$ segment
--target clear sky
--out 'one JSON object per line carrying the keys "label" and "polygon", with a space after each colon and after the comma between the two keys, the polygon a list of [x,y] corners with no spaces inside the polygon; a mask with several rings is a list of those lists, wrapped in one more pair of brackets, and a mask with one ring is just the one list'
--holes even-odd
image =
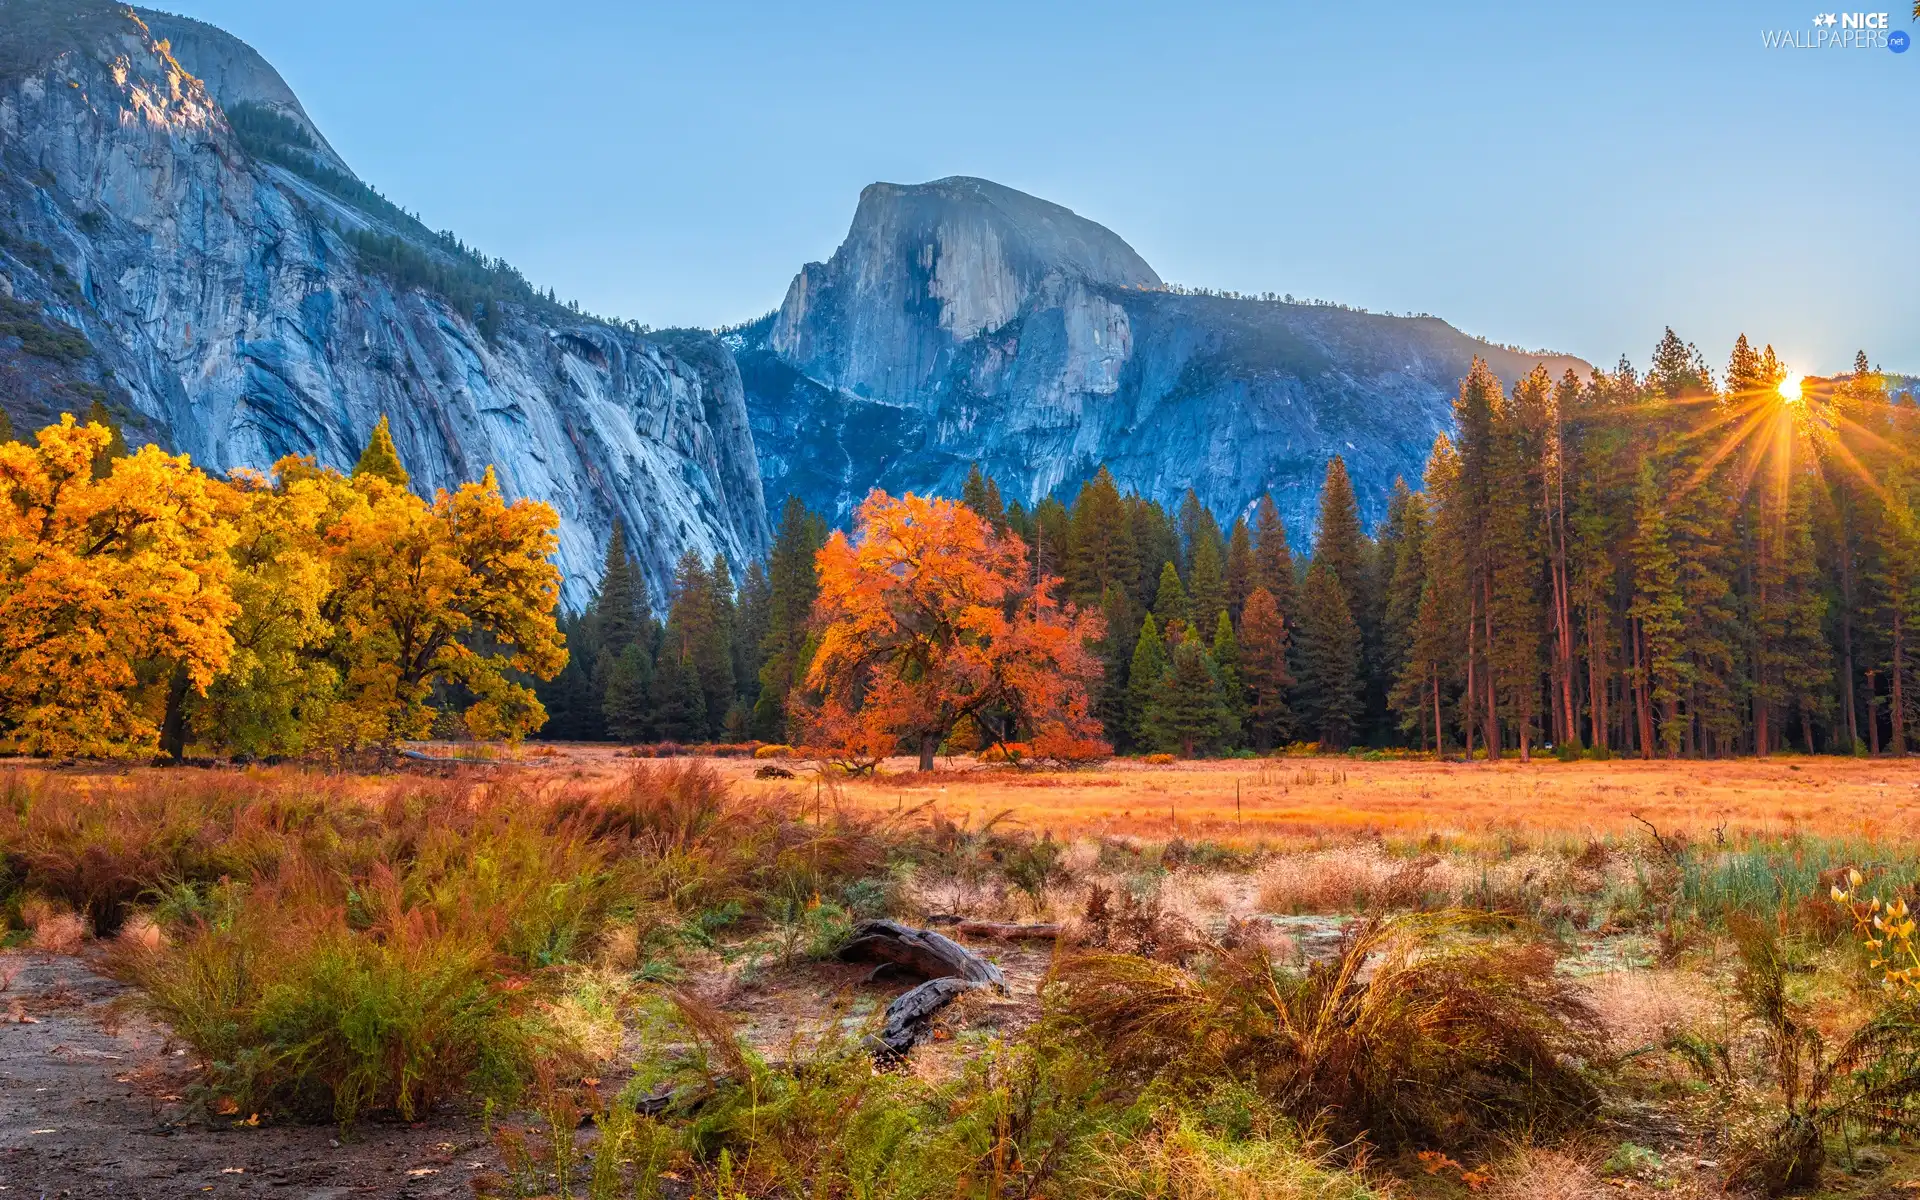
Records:
{"label": "clear sky", "polygon": [[[770,311],[803,261],[826,258],[843,237],[862,185],[977,174],[1063,204],[1114,229],[1171,282],[1337,300],[1378,310],[1434,312],[1474,335],[1611,362],[1623,351],[1642,364],[1665,324],[1698,343],[1717,369],[1743,329],[1808,374],[1845,370],[1858,347],[1887,369],[1920,373],[1920,314],[1913,257],[1920,219],[1920,51],[1764,49],[1762,29],[1814,34],[1815,0],[1414,5],[1002,0],[633,3],[629,0],[173,0],[165,6],[235,32],[276,64],[344,158],[391,198],[594,311],[656,324],[723,325]],[[1920,35],[1904,7],[1894,8],[1891,29]]]}

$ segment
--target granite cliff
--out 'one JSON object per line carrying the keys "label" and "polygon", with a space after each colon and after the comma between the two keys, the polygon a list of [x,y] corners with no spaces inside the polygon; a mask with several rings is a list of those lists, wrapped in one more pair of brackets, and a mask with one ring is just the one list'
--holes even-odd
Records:
{"label": "granite cliff", "polygon": [[724,336],[739,360],[769,501],[791,494],[839,519],[874,486],[955,493],[975,461],[1028,505],[1050,493],[1066,497],[1104,462],[1124,488],[1173,504],[1191,486],[1214,511],[1230,518],[1271,489],[1296,537],[1310,529],[1326,461],[1344,455],[1369,522],[1381,516],[1395,476],[1416,484],[1435,435],[1451,428],[1451,399],[1476,354],[1510,384],[1543,360],[1554,374],[1588,365],[1564,356],[1522,354],[1469,337],[1436,318],[1387,317],[1333,306],[1176,293],[1117,235],[1069,210],[984,180],[952,178],[915,186],[874,184],[863,191],[849,234],[830,261],[803,267],[776,313]]}
{"label": "granite cliff", "polygon": [[656,603],[664,600],[674,561],[687,548],[740,563],[765,552],[769,533],[739,373],[731,355],[705,333],[655,333],[587,318],[542,296],[510,269],[425,228],[353,175],[270,64],[242,43],[209,25],[93,0],[0,0],[0,408],[20,432],[100,400],[123,422],[130,442],[155,441],[214,470],[264,466],[289,453],[349,466],[383,412],[418,489],[429,495],[495,469],[506,493],[551,502],[561,515],[560,556],[570,606],[590,597],[614,519],[627,523]]}

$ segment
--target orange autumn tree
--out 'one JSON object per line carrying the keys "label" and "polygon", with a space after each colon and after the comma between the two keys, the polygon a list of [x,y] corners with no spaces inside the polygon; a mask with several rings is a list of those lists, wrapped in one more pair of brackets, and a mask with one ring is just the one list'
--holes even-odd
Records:
{"label": "orange autumn tree", "polygon": [[113,432],[97,424],[80,425],[70,414],[37,434],[36,444],[0,443],[0,750],[35,754],[100,756],[150,753],[157,747],[170,689],[204,690],[228,664],[234,646],[228,628],[238,608],[229,592],[231,530],[223,520],[227,486],[194,469],[187,459],[149,445],[96,473],[96,459],[112,443]]}
{"label": "orange autumn tree", "polygon": [[846,761],[870,764],[904,746],[917,752],[921,770],[932,770],[935,751],[961,721],[1026,731],[1037,744],[1101,753],[1087,700],[1101,667],[1086,645],[1102,634],[1098,616],[1062,607],[1053,595],[1062,581],[1052,576],[1033,577],[1021,538],[996,531],[973,511],[952,501],[908,495],[896,498],[876,489],[858,509],[853,536],[836,532],[817,556],[819,591],[814,617],[820,639],[806,679],[813,701],[803,709],[810,741],[832,748]]}

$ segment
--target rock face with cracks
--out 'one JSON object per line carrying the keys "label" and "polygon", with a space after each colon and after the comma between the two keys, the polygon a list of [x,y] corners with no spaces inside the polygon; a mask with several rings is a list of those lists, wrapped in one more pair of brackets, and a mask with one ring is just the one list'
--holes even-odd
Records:
{"label": "rock face with cracks", "polygon": [[[291,453],[348,468],[383,413],[417,490],[452,489],[494,467],[506,494],[546,501],[558,510],[566,603],[577,608],[591,596],[615,519],[625,522],[656,604],[665,602],[674,562],[687,549],[740,566],[765,552],[769,532],[739,374],[731,355],[704,332],[652,333],[584,317],[519,283],[519,294],[469,306],[441,279],[484,263],[448,236],[434,234],[354,178],[275,70],[250,48],[212,26],[93,0],[0,0],[0,404],[20,433],[103,401],[135,444],[152,440],[211,469],[262,468]],[[385,238],[411,271],[369,261],[361,246]],[[280,141],[266,153],[235,129],[249,115]]]}
{"label": "rock face with cracks", "polygon": [[1522,354],[1469,337],[1436,318],[1379,316],[1334,306],[1176,293],[1119,236],[1067,209],[984,180],[959,177],[918,185],[874,184],[863,191],[848,236],[829,261],[803,267],[776,313],[725,336],[740,362],[768,497],[776,503],[790,492],[835,519],[844,518],[872,487],[956,494],[974,462],[996,477],[1004,495],[1030,505],[1051,493],[1066,498],[1104,463],[1123,487],[1173,505],[1190,486],[1223,519],[1245,513],[1271,489],[1296,539],[1309,533],[1327,460],[1344,456],[1367,520],[1379,518],[1396,475],[1416,486],[1435,435],[1452,428],[1451,400],[1476,355],[1510,384],[1542,361],[1554,375],[1588,365],[1566,356]]}

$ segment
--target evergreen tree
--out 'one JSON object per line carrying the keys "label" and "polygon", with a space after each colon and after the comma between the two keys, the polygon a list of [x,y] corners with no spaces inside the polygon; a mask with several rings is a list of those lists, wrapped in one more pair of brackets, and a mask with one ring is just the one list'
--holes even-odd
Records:
{"label": "evergreen tree", "polygon": [[1225,576],[1226,596],[1229,615],[1236,625],[1241,621],[1247,597],[1258,583],[1257,572],[1252,540],[1245,519],[1236,519],[1229,534]]}
{"label": "evergreen tree", "polygon": [[1219,552],[1212,540],[1204,537],[1195,545],[1192,555],[1191,588],[1188,607],[1190,621],[1197,630],[1204,632],[1212,629],[1218,616],[1227,612],[1227,601],[1223,565]]}
{"label": "evergreen tree", "polygon": [[1128,712],[1132,743],[1136,746],[1152,746],[1153,731],[1149,722],[1149,715],[1161,690],[1168,663],[1165,647],[1159,634],[1154,617],[1150,612],[1143,619],[1137,636],[1128,674]]}
{"label": "evergreen tree", "polygon": [[1065,577],[1068,597],[1085,606],[1099,600],[1110,587],[1134,588],[1140,568],[1127,510],[1110,473],[1104,467],[1080,489],[1070,516]]}
{"label": "evergreen tree", "polygon": [[[757,709],[761,685],[759,676],[763,650],[771,625],[772,592],[766,569],[757,559],[749,564],[739,591],[732,640],[734,672],[742,704],[749,714]],[[752,733],[750,727],[742,736]]]}
{"label": "evergreen tree", "polygon": [[1516,733],[1522,761],[1528,761],[1535,736],[1542,663],[1541,646],[1546,519],[1536,471],[1543,458],[1543,439],[1554,386],[1543,365],[1538,366],[1516,386],[1509,402],[1494,409],[1486,546],[1490,576],[1488,661],[1506,725]]}
{"label": "evergreen tree", "polygon": [[1176,622],[1184,624],[1189,620],[1191,612],[1189,601],[1175,566],[1172,562],[1165,562],[1160,573],[1153,613],[1162,629],[1171,623]]}
{"label": "evergreen tree", "polygon": [[1070,520],[1065,506],[1056,499],[1048,497],[1036,504],[1032,517],[1032,536],[1028,543],[1032,569],[1040,576],[1059,576],[1065,573],[1068,549]]}
{"label": "evergreen tree", "polygon": [[760,687],[754,715],[755,735],[770,741],[784,742],[788,739],[787,710],[789,693],[805,676],[811,657],[809,650],[809,622],[818,587],[815,556],[826,541],[825,521],[808,511],[797,497],[787,498],[769,560],[767,631],[761,642],[762,664],[759,671]]}
{"label": "evergreen tree", "polygon": [[983,473],[978,463],[973,463],[963,486],[962,503],[984,519],[998,531],[1004,531],[1007,523],[1007,514],[996,483]]}
{"label": "evergreen tree", "polygon": [[1211,543],[1218,561],[1224,563],[1225,551],[1224,540],[1216,520],[1200,501],[1194,489],[1189,488],[1182,499],[1178,511],[1179,556],[1175,561],[1183,578],[1191,579],[1196,549],[1204,543]]}
{"label": "evergreen tree", "polygon": [[372,476],[383,479],[397,487],[406,488],[411,480],[401,462],[391,435],[388,418],[383,414],[379,419],[365,448],[360,456],[352,473],[356,477]]}
{"label": "evergreen tree", "polygon": [[1627,613],[1634,626],[1633,665],[1636,688],[1636,712],[1642,757],[1651,757],[1655,743],[1655,716],[1659,714],[1658,741],[1669,757],[1677,756],[1682,740],[1679,705],[1687,671],[1681,639],[1684,605],[1680,591],[1677,559],[1671,546],[1664,503],[1651,463],[1643,465],[1637,494],[1632,549],[1634,599]]}
{"label": "evergreen tree", "polygon": [[1192,758],[1200,748],[1213,746],[1232,736],[1232,720],[1215,666],[1198,636],[1189,636],[1172,649],[1162,683],[1147,706],[1143,722],[1149,743],[1165,749],[1177,749],[1185,757]]}
{"label": "evergreen tree", "polygon": [[1103,674],[1093,707],[1106,732],[1107,740],[1119,750],[1130,748],[1132,737],[1129,682],[1131,664],[1139,629],[1139,619],[1125,586],[1116,582],[1108,586],[1102,595],[1100,604],[1105,626],[1103,636],[1095,647],[1103,666]]}
{"label": "evergreen tree", "polygon": [[1345,589],[1331,564],[1315,561],[1309,569],[1302,595],[1296,660],[1298,681],[1296,709],[1305,728],[1325,747],[1341,750],[1351,743],[1361,717],[1361,635],[1348,607]]}
{"label": "evergreen tree", "polygon": [[[682,663],[692,670],[702,696],[699,713],[706,724],[692,740],[707,740],[719,736],[726,714],[734,702],[735,688],[729,630],[729,598],[722,589],[730,590],[724,559],[719,559],[711,570],[691,548],[683,554],[676,567],[672,604],[660,656],[661,660]],[[665,738],[668,716],[656,708],[656,720]],[[664,673],[656,665],[656,679]]]}
{"label": "evergreen tree", "polygon": [[1242,618],[1239,642],[1239,669],[1245,685],[1247,701],[1247,729],[1255,748],[1264,751],[1282,743],[1291,735],[1293,718],[1286,699],[1294,684],[1289,664],[1290,639],[1285,622],[1272,594],[1265,587],[1256,587],[1248,598]]}
{"label": "evergreen tree", "polygon": [[1256,511],[1254,540],[1255,552],[1255,578],[1257,585],[1266,589],[1272,596],[1281,613],[1290,620],[1295,607],[1296,581],[1287,532],[1270,493],[1262,496]]}
{"label": "evergreen tree", "polygon": [[635,742],[644,740],[652,734],[653,718],[651,689],[653,669],[647,651],[639,640],[628,642],[607,668],[603,707],[605,730],[616,741]]}
{"label": "evergreen tree", "polygon": [[1383,546],[1392,545],[1392,569],[1387,584],[1382,633],[1383,660],[1382,676],[1392,682],[1387,700],[1402,732],[1418,734],[1425,749],[1433,715],[1424,666],[1414,667],[1415,652],[1420,630],[1420,608],[1427,584],[1426,551],[1428,523],[1426,497],[1405,489],[1404,481],[1398,481],[1381,541]]}
{"label": "evergreen tree", "polygon": [[1328,462],[1321,498],[1319,520],[1312,555],[1312,564],[1328,566],[1335,574],[1351,611],[1366,586],[1366,536],[1361,525],[1356,499],[1343,460],[1337,455]]}
{"label": "evergreen tree", "polygon": [[1132,596],[1135,606],[1142,611],[1152,610],[1157,606],[1158,585],[1162,577],[1161,564],[1175,561],[1178,556],[1178,537],[1164,509],[1157,503],[1131,495],[1127,500],[1130,526],[1140,566],[1140,578]]}
{"label": "evergreen tree", "polygon": [[652,712],[654,734],[665,741],[687,743],[705,741],[709,735],[709,723],[704,691],[698,669],[688,655],[676,648],[671,634],[655,665],[649,696],[649,706]]}
{"label": "evergreen tree", "polygon": [[618,657],[629,646],[645,640],[652,621],[645,581],[629,552],[623,522],[615,520],[606,552],[601,585],[594,607],[600,641],[607,650]]}
{"label": "evergreen tree", "polygon": [[[102,401],[97,397],[90,403],[83,423],[99,425],[109,430],[110,440],[94,457],[92,472],[95,478],[105,478],[111,473],[113,461],[127,457],[130,453],[120,424]],[[0,444],[11,439],[11,434],[0,438]],[[404,471],[400,482],[405,483]]]}
{"label": "evergreen tree", "polygon": [[1220,742],[1223,748],[1237,748],[1244,733],[1250,709],[1241,669],[1241,654],[1231,618],[1223,611],[1217,615],[1210,653],[1219,687],[1225,718],[1222,724]]}

